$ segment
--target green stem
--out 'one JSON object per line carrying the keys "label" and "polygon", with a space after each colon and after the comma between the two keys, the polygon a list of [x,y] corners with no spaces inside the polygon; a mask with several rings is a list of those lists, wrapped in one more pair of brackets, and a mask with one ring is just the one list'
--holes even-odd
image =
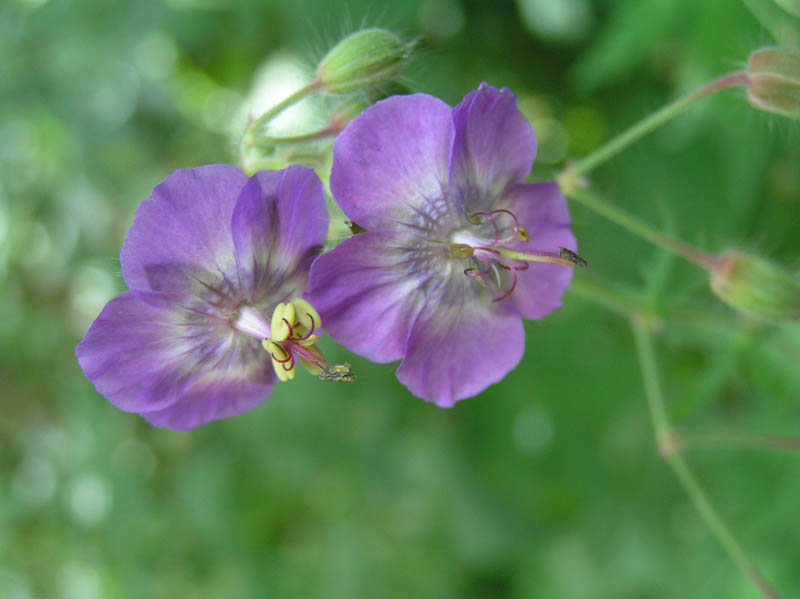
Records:
{"label": "green stem", "polygon": [[668,421],[655,358],[649,323],[642,316],[633,316],[632,323],[640,364],[642,369],[645,393],[653,426],[661,453],[688,495],[699,515],[737,566],[759,589],[764,599],[778,599],[779,595],[763,577],[715,509],[682,456],[675,452],[673,435]]}
{"label": "green stem", "polygon": [[301,144],[321,140],[330,137],[335,137],[342,130],[338,127],[334,126],[328,126],[313,132],[294,136],[278,137],[270,137],[260,136],[253,141],[256,146],[269,149],[277,145],[290,145]]}
{"label": "green stem", "polygon": [[568,288],[568,293],[577,295],[603,306],[623,317],[628,318],[632,313],[643,312],[644,308],[642,304],[612,289],[594,282],[588,281],[585,278],[573,277]]}
{"label": "green stem", "polygon": [[712,432],[686,432],[674,433],[675,448],[680,451],[704,447],[736,447],[794,452],[800,452],[800,438],[795,437],[764,435],[744,432],[724,431],[716,431]]}
{"label": "green stem", "polygon": [[672,238],[658,231],[639,219],[614,206],[583,188],[578,187],[562,189],[567,197],[580,203],[631,232],[696,264],[709,270],[716,270],[718,263],[717,258],[686,243]]}
{"label": "green stem", "polygon": [[689,106],[701,99],[713,93],[730,86],[746,84],[747,80],[746,72],[738,71],[723,76],[713,80],[687,95],[667,105],[631,127],[604,145],[583,158],[573,165],[566,168],[565,172],[575,179],[587,174],[649,133],[677,115]]}
{"label": "green stem", "polygon": [[250,123],[243,137],[241,144],[241,151],[243,156],[246,150],[255,146],[255,137],[258,131],[268,122],[287,108],[309,95],[321,87],[321,83],[316,79],[295,92],[277,104],[272,107]]}

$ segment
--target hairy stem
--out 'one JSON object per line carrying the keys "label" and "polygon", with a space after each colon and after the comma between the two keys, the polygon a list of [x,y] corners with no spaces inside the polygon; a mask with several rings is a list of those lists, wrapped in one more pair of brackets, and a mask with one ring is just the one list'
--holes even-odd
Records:
{"label": "hairy stem", "polygon": [[715,447],[730,448],[734,447],[794,452],[800,452],[800,437],[776,436],[733,431],[711,431],[709,432],[673,432],[675,449],[681,451],[705,447]]}
{"label": "hairy stem", "polygon": [[342,131],[339,127],[331,126],[327,126],[323,128],[309,133],[294,136],[276,137],[259,136],[254,141],[255,146],[269,149],[277,145],[290,145],[307,143],[322,140],[328,138],[334,137]]}
{"label": "hairy stem", "polygon": [[718,265],[718,258],[694,247],[685,242],[670,237],[658,231],[643,221],[614,206],[588,190],[578,187],[562,189],[566,197],[587,207],[636,235],[652,243],[668,250],[703,268],[714,271]]}
{"label": "hairy stem", "polygon": [[587,174],[663,124],[675,117],[688,107],[699,100],[722,89],[736,85],[744,85],[747,81],[746,73],[742,71],[737,71],[715,79],[683,97],[667,105],[634,125],[604,145],[564,170],[572,178],[579,178]]}
{"label": "hairy stem", "polygon": [[280,102],[269,109],[256,119],[250,123],[242,138],[240,150],[243,158],[247,150],[255,146],[257,133],[268,122],[286,109],[320,88],[321,83],[316,79],[295,92]]}
{"label": "hairy stem", "polygon": [[569,294],[574,294],[603,306],[621,316],[627,318],[633,313],[644,311],[644,306],[640,303],[606,286],[574,276],[567,290]]}
{"label": "hairy stem", "polygon": [[692,502],[699,515],[739,569],[752,581],[762,594],[763,599],[778,599],[779,595],[760,573],[755,565],[713,506],[683,457],[674,450],[674,436],[671,432],[660,385],[649,322],[644,318],[637,315],[631,318],[636,345],[643,376],[645,395],[659,448],[664,459],[670,467]]}

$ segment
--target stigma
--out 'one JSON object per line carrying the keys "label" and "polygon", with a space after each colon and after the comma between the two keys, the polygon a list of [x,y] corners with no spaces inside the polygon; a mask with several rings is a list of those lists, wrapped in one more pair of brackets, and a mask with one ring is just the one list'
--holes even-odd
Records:
{"label": "stigma", "polygon": [[[517,285],[518,273],[527,270],[531,263],[548,263],[566,267],[587,266],[587,262],[576,253],[568,248],[558,247],[556,251],[547,251],[533,250],[525,252],[515,250],[505,246],[513,244],[518,247],[518,242],[531,243],[530,233],[521,225],[518,218],[512,211],[505,209],[499,209],[488,212],[466,213],[467,222],[474,226],[458,232],[452,236],[449,251],[450,258],[467,261],[468,265],[464,270],[464,275],[477,280],[484,285],[486,279],[491,279],[502,293],[491,301],[498,302],[511,296]],[[508,284],[508,273],[511,280]],[[479,227],[477,233],[474,227]]]}
{"label": "stigma", "polygon": [[286,303],[280,303],[275,307],[270,324],[270,333],[262,339],[262,347],[270,354],[273,367],[279,379],[284,382],[294,379],[298,361],[312,374],[323,380],[351,382],[356,379],[348,364],[331,364],[324,359],[318,348],[314,347],[321,337],[314,332],[321,327],[321,317],[309,302],[301,298],[296,298]]}

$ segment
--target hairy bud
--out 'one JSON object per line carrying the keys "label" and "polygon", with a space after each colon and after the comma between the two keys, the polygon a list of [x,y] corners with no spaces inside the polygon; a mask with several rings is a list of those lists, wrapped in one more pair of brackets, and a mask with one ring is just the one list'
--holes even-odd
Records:
{"label": "hairy bud", "polygon": [[766,47],[754,51],[749,57],[746,71],[747,77],[747,94],[749,102],[756,108],[791,118],[800,119],[800,50],[776,47]]}
{"label": "hairy bud", "polygon": [[335,45],[322,60],[317,69],[317,76],[323,88],[330,93],[345,93],[369,87],[388,83],[397,77],[405,67],[416,42],[405,42],[387,30],[373,28],[359,31],[348,36]]}
{"label": "hairy bud", "polygon": [[711,287],[715,294],[726,303],[741,311],[757,317],[778,321],[800,320],[800,282],[797,277],[781,267],[765,259],[735,250],[728,250],[719,257],[718,265],[711,271]]}

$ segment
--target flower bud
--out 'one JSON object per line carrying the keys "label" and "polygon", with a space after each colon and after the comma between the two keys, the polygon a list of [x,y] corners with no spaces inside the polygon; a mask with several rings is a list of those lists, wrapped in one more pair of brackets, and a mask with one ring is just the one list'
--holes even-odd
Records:
{"label": "flower bud", "polygon": [[343,93],[390,82],[399,75],[405,66],[416,42],[412,41],[406,43],[390,32],[382,29],[373,28],[359,31],[348,36],[335,45],[322,60],[317,69],[317,77],[323,88],[330,93]]}
{"label": "flower bud", "polygon": [[747,94],[749,102],[756,108],[791,118],[800,119],[800,50],[776,47],[766,47],[754,51],[749,57],[746,71],[747,77]]}
{"label": "flower bud", "polygon": [[788,271],[767,260],[735,250],[728,250],[719,257],[718,262],[711,274],[711,288],[722,301],[741,311],[757,317],[778,321],[800,320],[800,281]]}

